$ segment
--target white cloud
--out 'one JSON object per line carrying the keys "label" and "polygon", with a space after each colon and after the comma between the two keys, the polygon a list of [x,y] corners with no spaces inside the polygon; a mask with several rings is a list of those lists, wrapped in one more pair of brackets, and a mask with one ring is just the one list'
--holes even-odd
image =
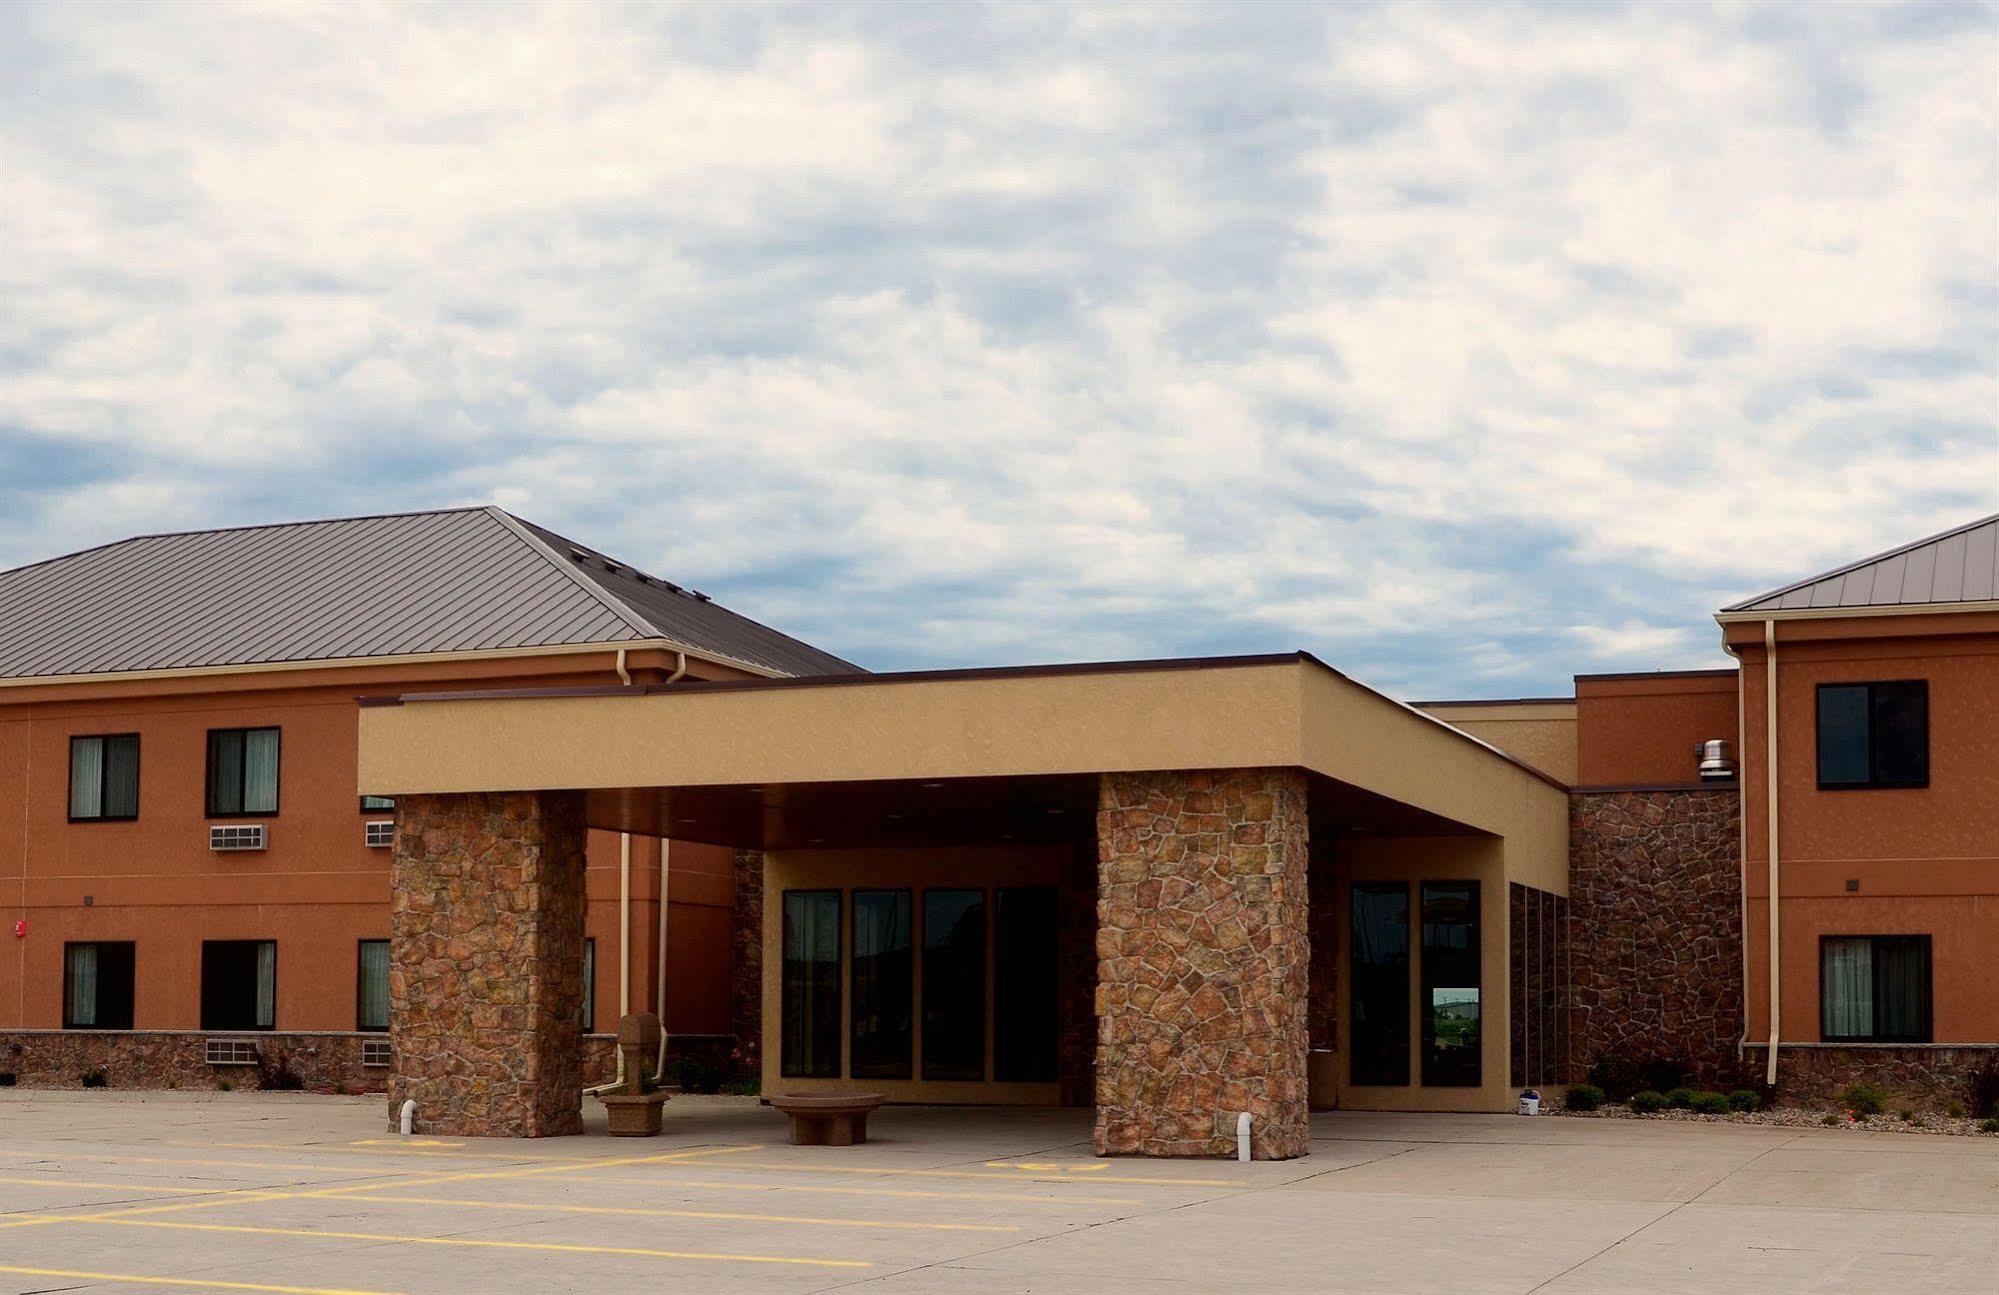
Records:
{"label": "white cloud", "polygon": [[866,662],[918,664],[1310,647],[1374,683],[1423,694],[1556,688],[1571,670],[1718,660],[1706,614],[1722,601],[1999,507],[1999,47],[1988,8],[1016,7],[102,7],[14,5],[0,14],[7,67],[0,181],[0,562],[24,561],[140,530],[496,499]]}

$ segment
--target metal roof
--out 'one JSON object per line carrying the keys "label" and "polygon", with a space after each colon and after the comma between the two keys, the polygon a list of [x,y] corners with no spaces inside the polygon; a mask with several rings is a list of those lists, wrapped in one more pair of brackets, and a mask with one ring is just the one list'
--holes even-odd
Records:
{"label": "metal roof", "polygon": [[787,675],[855,672],[858,667],[630,567],[492,507],[482,507],[142,536],[0,573],[0,678],[26,678],[664,640],[674,647]]}
{"label": "metal roof", "polygon": [[1799,581],[1722,609],[1724,613],[1786,611],[1801,609],[1928,605],[1999,600],[1999,514],[1994,514],[1949,530]]}

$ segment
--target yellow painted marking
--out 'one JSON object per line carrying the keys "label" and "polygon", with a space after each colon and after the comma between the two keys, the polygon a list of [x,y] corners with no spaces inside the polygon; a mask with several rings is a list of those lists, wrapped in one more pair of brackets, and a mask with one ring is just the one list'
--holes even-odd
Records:
{"label": "yellow painted marking", "polygon": [[384,1171],[358,1166],[336,1166],[307,1164],[299,1162],[273,1162],[257,1160],[181,1157],[158,1157],[94,1154],[68,1151],[52,1154],[36,1151],[12,1151],[0,1149],[0,1154],[33,1161],[77,1160],[97,1163],[126,1164],[194,1165],[239,1168],[280,1169],[376,1175]]}
{"label": "yellow painted marking", "polygon": [[14,1266],[0,1266],[0,1273],[145,1285],[183,1287],[202,1289],[272,1293],[276,1295],[393,1295],[393,1293],[283,1285],[259,1284],[227,1281],[208,1278],[196,1280],[167,1277]]}
{"label": "yellow painted marking", "polygon": [[289,1151],[299,1153],[320,1154],[377,1155],[394,1154],[486,1160],[520,1161],[535,1158],[525,1154],[442,1149],[465,1145],[396,1137],[392,1138],[360,1140],[344,1144],[329,1144],[226,1141],[159,1140],[158,1145],[196,1149],[209,1148]]}
{"label": "yellow painted marking", "polygon": [[439,1206],[602,1215],[656,1217],[780,1223],[817,1226],[1008,1233],[1020,1231],[1017,1226],[1002,1225],[873,1220],[660,1208],[591,1206],[548,1203],[487,1201],[458,1198],[410,1197],[345,1193],[299,1192],[277,1199],[320,1199],[329,1197],[340,1200],[404,1205]]}
{"label": "yellow painted marking", "polygon": [[1070,1165],[1042,1162],[1016,1162],[995,1161],[987,1163],[987,1167],[997,1169],[1009,1169],[1066,1173],[1093,1173],[1105,1171],[1110,1167],[1102,1162]]}
{"label": "yellow painted marking", "polygon": [[355,1139],[348,1144],[355,1147],[370,1147],[388,1145],[396,1145],[419,1148],[464,1148],[467,1143],[414,1138],[404,1139],[394,1138]]}
{"label": "yellow painted marking", "polygon": [[851,1195],[903,1199],[993,1201],[1065,1206],[1075,1204],[1130,1206],[1142,1204],[1139,1198],[1080,1196],[1065,1190],[1053,1195],[1033,1195],[1022,1193],[970,1191],[932,1191],[816,1184],[779,1184],[744,1181],[732,1182],[708,1179],[645,1178],[610,1175],[597,1178],[598,1182],[647,1186],[687,1187],[746,1192],[796,1192]]}
{"label": "yellow painted marking", "polygon": [[[943,1177],[992,1181],[999,1178],[1019,1180],[1024,1176],[1020,1172],[898,1168],[871,1166],[848,1167],[760,1162],[748,1162],[721,1167],[791,1172],[854,1175],[887,1175]],[[1197,1178],[1118,1176],[1106,1175],[1088,1181],[1095,1183],[1156,1186],[1239,1186],[1230,1180]],[[1033,1174],[1034,1180],[1050,1182],[1077,1182],[1076,1178],[1057,1175]]]}
{"label": "yellow painted marking", "polygon": [[236,1234],[284,1236],[438,1246],[639,1257],[838,1268],[873,1268],[873,1261],[664,1250],[645,1248],[425,1236],[179,1222],[94,1215],[53,1216],[49,1221],[54,1222]]}
{"label": "yellow painted marking", "polygon": [[[618,1157],[557,1161],[508,1170],[472,1171],[449,1174],[427,1175],[396,1184],[403,1187],[427,1186],[450,1182],[516,1178],[549,1174],[570,1174],[596,1169],[646,1164],[690,1162],[696,1158],[764,1149],[759,1144],[723,1147],[691,1149],[648,1156]],[[326,1189],[334,1193],[371,1190],[382,1185],[374,1181],[345,1188]]]}
{"label": "yellow painted marking", "polygon": [[173,1194],[191,1194],[210,1195],[221,1189],[213,1188],[196,1188],[161,1186],[137,1183],[116,1183],[55,1178],[46,1176],[25,1176],[21,1177],[0,1177],[0,1183],[15,1185],[26,1185],[147,1192]]}

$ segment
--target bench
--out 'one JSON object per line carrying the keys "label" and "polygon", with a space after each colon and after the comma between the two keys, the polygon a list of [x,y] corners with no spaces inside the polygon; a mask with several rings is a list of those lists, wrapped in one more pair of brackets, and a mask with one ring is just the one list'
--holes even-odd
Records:
{"label": "bench", "polygon": [[805,1146],[846,1146],[864,1144],[867,1140],[867,1117],[885,1101],[883,1094],[861,1093],[857,1094],[785,1095],[769,1097],[770,1104],[789,1118],[791,1144]]}

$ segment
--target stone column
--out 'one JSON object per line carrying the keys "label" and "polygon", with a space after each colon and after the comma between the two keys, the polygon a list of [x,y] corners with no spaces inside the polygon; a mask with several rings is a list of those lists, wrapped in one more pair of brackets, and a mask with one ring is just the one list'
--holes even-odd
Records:
{"label": "stone column", "polygon": [[739,849],[734,852],[733,867],[734,886],[731,985],[732,1029],[743,1052],[758,1058],[749,1068],[752,1074],[760,1072],[762,1000],[764,855],[760,850]]}
{"label": "stone column", "polygon": [[1308,978],[1307,799],[1303,774],[1291,768],[1104,775],[1099,798],[1097,1153],[1172,1156],[1234,1155],[1237,1113],[1251,1113],[1254,1158],[1289,1159],[1308,1152],[1306,1063]]}
{"label": "stone column", "polygon": [[392,1128],[404,1099],[415,1099],[419,1131],[450,1136],[540,1137],[581,1132],[585,820],[580,792],[518,792],[399,797],[397,839],[392,872],[390,1018],[396,1072],[389,1089]]}

